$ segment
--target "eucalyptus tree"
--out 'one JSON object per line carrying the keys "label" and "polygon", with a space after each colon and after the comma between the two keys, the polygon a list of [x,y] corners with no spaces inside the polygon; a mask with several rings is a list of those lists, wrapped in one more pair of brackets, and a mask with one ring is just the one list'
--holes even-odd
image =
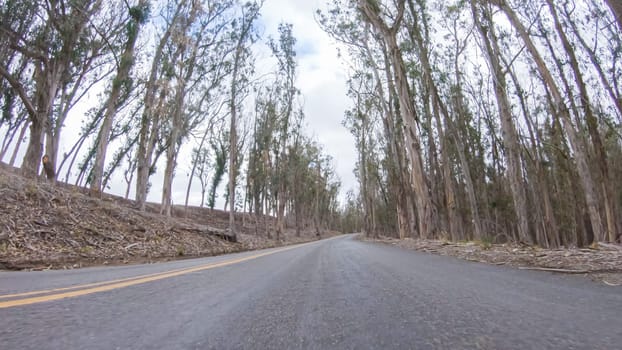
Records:
{"label": "eucalyptus tree", "polygon": [[[191,160],[193,167],[192,172],[190,176],[194,178],[195,171],[200,184],[201,196],[200,207],[203,208],[204,206],[207,191],[209,182],[210,171],[212,167],[211,160],[211,155],[208,149],[201,146],[192,149]],[[188,191],[186,197],[186,207],[188,202],[189,190]],[[191,181],[189,187],[191,186]]]}
{"label": "eucalyptus tree", "polygon": [[[388,173],[388,184],[378,184],[379,189],[389,188],[390,194],[383,196],[385,206],[395,206],[389,211],[397,214],[397,221],[398,237],[411,237],[416,230],[416,219],[414,211],[414,199],[410,184],[409,161],[405,147],[403,125],[397,104],[397,93],[392,77],[387,49],[382,39],[372,31],[369,24],[362,26],[358,25],[357,8],[349,8],[335,0],[331,5],[327,13],[318,12],[320,25],[334,38],[345,44],[348,49],[348,53],[354,63],[352,77],[361,80],[368,80],[364,94],[367,106],[366,113],[378,113],[382,122],[384,138],[386,142],[383,164]],[[366,158],[367,167],[357,169],[357,176],[367,178],[363,172],[375,162],[380,161],[369,162],[369,158],[361,153],[359,148],[359,157]],[[370,208],[367,191],[362,191],[359,195],[362,199],[363,207]],[[352,100],[359,101],[361,94],[355,93],[351,85],[350,90]],[[390,214],[382,221],[395,221],[395,214]],[[363,118],[369,118],[368,116],[358,113]],[[361,186],[369,181],[361,181]],[[383,218],[379,214],[378,221]],[[356,105],[361,106],[357,101]]]}
{"label": "eucalyptus tree", "polygon": [[[13,152],[9,162],[11,166],[14,164],[17,153],[26,135],[29,124],[28,117],[24,109],[18,100],[18,96],[15,92],[5,80],[0,80],[0,101],[1,105],[0,128],[6,127],[6,132],[0,148],[0,161],[4,158],[11,146],[14,145]],[[4,61],[8,62],[12,61],[14,56],[18,56],[16,52],[6,49],[0,51],[0,56]],[[20,76],[25,73],[28,65],[28,60],[22,58],[19,64],[19,69],[16,69],[16,75]],[[18,135],[18,139],[14,141],[16,135]]]}
{"label": "eucalyptus tree", "polygon": [[271,231],[267,229],[267,220],[265,220],[270,211],[270,205],[273,174],[273,152],[276,136],[276,129],[278,125],[277,105],[275,88],[271,86],[256,88],[254,105],[255,111],[251,143],[249,149],[247,173],[246,175],[247,181],[246,190],[249,209],[254,215],[257,228],[260,218],[264,218],[264,226],[269,236]]}
{"label": "eucalyptus tree", "polygon": [[311,142],[305,138],[300,127],[294,127],[293,137],[293,141],[288,151],[288,167],[290,170],[290,175],[288,181],[292,184],[289,188],[290,208],[289,212],[294,216],[296,236],[300,236],[302,230],[305,225],[305,220],[307,213],[305,213],[305,205],[311,201],[309,193],[312,181],[308,176],[308,170],[315,156],[307,154],[312,148],[307,144]]}
{"label": "eucalyptus tree", "polygon": [[229,103],[230,123],[229,138],[230,136],[229,145],[230,152],[229,161],[229,179],[228,183],[229,213],[229,230],[235,234],[235,198],[237,171],[239,167],[238,154],[244,154],[239,152],[238,143],[238,112],[243,104],[244,96],[248,90],[249,81],[253,73],[253,63],[252,54],[250,46],[256,42],[258,38],[257,34],[254,30],[254,23],[259,17],[263,1],[259,3],[255,2],[249,2],[242,6],[240,19],[232,21],[231,38],[236,41],[233,60],[233,65],[231,77]]}
{"label": "eucalyptus tree", "polygon": [[578,171],[582,184],[595,241],[604,239],[604,229],[599,209],[597,191],[589,164],[587,152],[585,145],[579,132],[573,124],[569,110],[561,91],[551,72],[525,26],[520,20],[513,8],[508,5],[505,1],[499,1],[494,4],[504,12],[512,25],[517,31],[521,38],[524,42],[528,51],[531,55],[542,78],[552,97],[552,112],[559,116],[563,128],[568,137],[570,145],[575,155],[576,163]]}
{"label": "eucalyptus tree", "polygon": [[194,1],[187,11],[187,17],[179,22],[168,50],[167,59],[170,69],[174,92],[168,107],[170,117],[164,121],[168,129],[167,136],[166,164],[162,194],[162,201],[161,212],[170,216],[171,210],[172,183],[177,162],[177,156],[184,138],[202,121],[205,116],[202,106],[203,96],[212,94],[221,87],[223,77],[230,72],[225,66],[230,49],[224,34],[226,25],[229,20],[229,12],[234,5],[234,1],[221,1],[208,4]]}
{"label": "eucalyptus tree", "polygon": [[[619,174],[621,104],[618,84],[622,75],[619,63],[620,32],[607,7],[611,3],[537,0],[523,2],[504,0],[436,1],[432,0],[356,1],[332,0],[326,13],[319,12],[319,22],[326,31],[346,46],[351,76],[363,77],[374,84],[364,89],[375,106],[362,112],[366,116],[379,115],[382,122],[372,128],[377,134],[383,126],[382,153],[377,182],[390,189],[388,196],[369,186],[369,180],[361,182],[360,204],[367,218],[370,206],[365,200],[371,196],[397,210],[397,236],[404,237],[400,209],[416,214],[419,235],[431,237],[467,238],[520,241],[544,246],[585,245],[594,240],[614,240],[621,221],[612,214],[619,211],[619,191],[612,182]],[[392,199],[400,191],[392,188],[392,183],[405,184],[414,193],[412,206]],[[422,218],[430,222],[434,230],[422,229]],[[400,141],[408,154],[404,160],[399,155]],[[377,218],[386,217],[376,202]],[[354,105],[361,106],[358,95],[351,95]],[[407,181],[397,172],[391,169],[402,169]],[[389,224],[379,223],[379,230],[385,230]],[[430,204],[427,214],[421,200]],[[396,198],[410,198],[407,193]]]}
{"label": "eucalyptus tree", "polygon": [[[209,121],[205,127],[199,142],[197,146],[192,148],[191,155],[191,161],[192,165],[186,190],[185,202],[184,207],[187,209],[195,175],[199,178],[202,194],[201,207],[203,207],[207,184],[208,170],[212,165],[209,165],[211,156],[208,148],[209,146],[209,142],[215,135],[213,128],[215,123],[219,122],[218,118],[214,117],[209,119]],[[224,106],[224,103],[220,103],[218,108],[216,108],[213,116],[218,116],[222,107]]]}
{"label": "eucalyptus tree", "polygon": [[[8,163],[11,167],[15,164],[16,158],[19,151],[20,147],[25,139],[29,125],[29,121],[27,115],[22,111],[18,109],[17,115],[13,116],[14,104],[14,97],[5,93],[4,99],[2,123],[3,121],[6,126],[6,132],[0,148],[0,160],[4,159],[8,152],[11,146],[14,146]],[[6,92],[11,91],[11,89],[6,89]]]}
{"label": "eucalyptus tree", "polygon": [[276,130],[277,134],[274,161],[274,166],[275,172],[274,176],[273,193],[275,201],[277,222],[276,233],[278,240],[285,228],[285,208],[288,200],[287,195],[287,171],[286,152],[288,144],[288,136],[290,132],[290,125],[294,111],[295,99],[299,92],[295,85],[297,63],[295,47],[296,40],[292,33],[293,27],[291,24],[281,23],[278,28],[279,34],[278,40],[270,39],[269,44],[277,61],[278,65],[277,77],[275,83],[276,87],[277,103],[278,126]]}
{"label": "eucalyptus tree", "polygon": [[374,87],[367,86],[374,83],[364,74],[360,74],[350,78],[349,83],[350,87],[348,93],[353,98],[355,105],[352,110],[346,111],[343,123],[349,130],[355,139],[355,143],[359,158],[357,161],[357,176],[360,186],[363,212],[364,216],[363,223],[363,231],[368,236],[378,236],[376,225],[377,216],[375,210],[376,202],[378,202],[377,191],[373,190],[376,184],[374,176],[369,173],[373,163],[377,163],[377,159],[374,155],[375,142],[374,137],[374,117],[378,114],[371,112],[375,106],[371,99],[374,91]]}
{"label": "eucalyptus tree", "polygon": [[[113,73],[115,64],[118,60],[117,53],[122,42],[129,16],[126,15],[126,3],[118,1],[109,3],[104,2],[97,16],[89,20],[89,24],[85,29],[85,34],[76,45],[73,55],[73,60],[77,61],[76,66],[63,81],[50,123],[46,129],[46,154],[53,159],[55,166],[57,161],[62,132],[70,113],[80,101],[83,106],[93,92],[100,89]],[[123,105],[123,99],[118,104]]]}
{"label": "eucalyptus tree", "polygon": [[594,110],[596,106],[588,91],[588,87],[587,83],[588,75],[582,70],[578,55],[579,51],[575,49],[569,37],[566,33],[568,29],[562,22],[557,5],[550,0],[546,0],[550,12],[553,19],[556,32],[566,53],[579,96],[579,104],[583,114],[590,138],[595,159],[601,174],[595,174],[602,186],[602,194],[608,235],[607,239],[611,241],[615,241],[618,230],[618,225],[615,214],[618,210],[619,204],[615,201],[616,191],[613,178],[610,169],[610,161],[604,143],[600,125],[604,124],[599,119],[598,113]]}
{"label": "eucalyptus tree", "polygon": [[[283,138],[282,130],[284,124],[282,88],[278,80],[256,89],[255,100],[255,116],[249,146],[246,179],[246,203],[254,218],[257,231],[263,221],[263,226],[268,238],[272,238],[269,216],[276,216],[276,239],[280,239],[286,227],[286,223],[293,223],[297,235],[311,226],[315,232],[321,234],[338,215],[337,195],[340,184],[335,176],[332,162],[323,152],[320,145],[304,134],[304,114],[300,108],[293,110],[287,123],[288,134]],[[284,216],[279,220],[279,211]],[[278,225],[283,225],[282,229],[278,230]],[[281,148],[285,141],[286,149]],[[281,189],[287,193],[281,194]]]}
{"label": "eucalyptus tree", "polygon": [[496,98],[499,117],[501,122],[503,142],[507,161],[509,179],[513,202],[518,222],[518,234],[520,241],[530,244],[534,241],[530,234],[527,210],[527,199],[523,180],[521,155],[518,134],[513,118],[510,101],[508,96],[506,76],[501,63],[501,52],[499,46],[497,34],[492,21],[492,12],[488,5],[481,6],[474,0],[470,1],[475,26],[480,34],[482,45],[488,61]]}
{"label": "eucalyptus tree", "polygon": [[[65,1],[8,1],[3,3],[1,17],[3,18],[1,28],[4,47],[17,52],[13,61],[4,61],[0,69],[0,75],[16,93],[28,114],[30,123],[29,143],[22,165],[25,176],[35,177],[38,173],[39,164],[43,151],[43,141],[48,133],[48,150],[55,153],[50,155],[53,167],[55,164],[57,144],[64,115],[55,110],[55,103],[61,92],[66,107],[72,104],[67,102],[80,85],[88,62],[98,55],[97,49],[100,38],[94,32],[111,30],[104,27],[97,28],[101,23],[96,20],[101,13],[103,5],[101,0],[89,0],[81,2]],[[28,71],[32,73],[32,85],[30,77],[16,75],[14,60],[21,58],[28,60]],[[73,86],[67,94],[63,89]]]}
{"label": "eucalyptus tree", "polygon": [[[424,168],[420,136],[418,130],[420,122],[416,112],[404,60],[398,43],[397,34],[401,27],[405,10],[405,1],[401,0],[396,2],[395,16],[384,12],[376,1],[360,0],[358,6],[364,20],[370,23],[374,29],[383,39],[386,44],[396,89],[401,119],[405,127],[406,147],[410,158],[411,174],[411,180],[416,200],[416,208],[418,219],[418,229],[420,237],[430,237],[437,232],[438,225],[434,205],[432,201],[428,178]],[[386,17],[392,22],[387,24]]]}
{"label": "eucalyptus tree", "polygon": [[340,209],[340,219],[339,228],[341,232],[346,233],[360,232],[362,225],[360,221],[363,216],[362,211],[359,204],[360,200],[353,190],[346,191],[345,203],[343,203]]}
{"label": "eucalyptus tree", "polygon": [[161,120],[167,111],[164,104],[170,93],[169,81],[171,77],[170,66],[165,64],[165,49],[178,26],[186,14],[184,10],[188,6],[187,1],[174,2],[172,1],[167,3],[161,11],[156,22],[162,27],[152,52],[151,65],[145,84],[145,90],[143,94],[143,111],[140,120],[139,136],[136,155],[137,159],[137,166],[135,198],[139,209],[144,210],[149,186],[149,178],[153,171],[153,164],[154,152],[158,143]]}
{"label": "eucalyptus tree", "polygon": [[289,170],[287,178],[288,200],[288,218],[293,217],[297,237],[301,235],[302,230],[311,227],[316,235],[320,235],[331,226],[331,221],[338,210],[337,197],[340,186],[339,180],[335,176],[331,158],[324,153],[322,146],[303,134],[301,127],[302,116],[299,112],[294,125],[293,140],[288,149],[288,166]]}
{"label": "eucalyptus tree", "polygon": [[[443,122],[446,130],[444,139],[446,148],[453,147],[458,166],[457,173],[461,174],[471,217],[463,221],[472,223],[473,238],[478,240],[484,238],[487,234],[484,228],[482,211],[478,199],[476,178],[472,175],[474,166],[469,158],[476,157],[469,152],[478,139],[469,137],[469,124],[473,119],[465,94],[465,73],[462,69],[467,61],[466,53],[473,35],[473,30],[468,21],[470,17],[463,9],[465,2],[459,1],[455,3],[449,3],[441,12],[443,19],[442,23],[444,28],[449,33],[444,36],[448,39],[448,44],[441,57],[446,57],[445,64],[448,70],[447,75],[454,78],[449,78],[450,83],[446,93],[448,102],[446,108],[442,108]],[[455,236],[451,238],[463,239],[470,236],[467,229],[460,238]],[[459,197],[454,199],[456,203],[461,203]],[[425,27],[430,25],[424,19]],[[450,176],[444,176],[445,182]],[[448,151],[442,153],[447,156]],[[460,185],[456,190],[460,191]],[[449,163],[446,158],[445,163]]]}
{"label": "eucalyptus tree", "polygon": [[96,153],[90,181],[90,190],[91,194],[99,195],[102,190],[102,179],[104,171],[105,160],[115,115],[122,101],[126,100],[134,86],[130,73],[135,61],[135,48],[141,28],[148,18],[150,9],[150,0],[139,0],[136,5],[127,8],[130,17],[127,22],[126,27],[126,35],[125,42],[116,67],[117,72],[111,83],[110,91],[105,104],[105,110],[102,123],[96,142]]}
{"label": "eucalyptus tree", "polygon": [[214,160],[213,164],[214,172],[212,176],[212,180],[209,191],[207,204],[212,211],[215,206],[218,187],[221,183],[224,175],[227,169],[227,162],[229,155],[228,143],[229,139],[228,132],[221,131],[210,143],[214,156]]}

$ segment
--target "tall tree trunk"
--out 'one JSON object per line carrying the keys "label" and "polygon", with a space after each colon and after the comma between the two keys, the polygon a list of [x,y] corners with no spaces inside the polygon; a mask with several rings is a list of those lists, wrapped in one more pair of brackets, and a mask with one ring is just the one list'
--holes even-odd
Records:
{"label": "tall tree trunk", "polygon": [[[171,130],[167,152],[167,158],[162,191],[161,213],[171,217],[172,191],[172,184],[175,170],[177,163],[177,156],[181,142],[182,134],[184,126],[185,102],[187,91],[187,85],[193,74],[199,45],[201,41],[201,34],[192,45],[189,58],[185,59],[185,43],[181,43],[178,49],[180,60],[177,64],[180,66],[179,73],[176,78],[177,84],[173,109],[173,114]],[[193,11],[187,23],[188,27],[184,28],[184,32],[195,19],[193,6]]]}
{"label": "tall tree trunk", "polygon": [[[610,175],[606,151],[603,145],[598,127],[598,122],[592,110],[591,102],[583,76],[580,70],[579,64],[574,50],[560,22],[556,8],[551,0],[546,0],[553,18],[558,35],[568,56],[570,65],[574,74],[575,80],[580,93],[581,103],[589,133],[600,171],[602,185],[607,227],[607,239],[611,242],[615,242],[617,232],[615,214],[615,202],[614,197],[616,193]],[[618,10],[622,10],[622,2],[616,2]],[[606,237],[599,237],[600,240]]]}
{"label": "tall tree trunk", "polygon": [[252,29],[253,24],[259,13],[259,6],[249,6],[249,13],[244,13],[238,39],[236,44],[231,84],[230,109],[230,135],[229,146],[230,150],[229,169],[229,181],[228,186],[230,202],[229,215],[229,229],[232,234],[235,234],[235,191],[237,178],[238,164],[238,156],[237,113],[238,96],[239,92],[238,81],[244,59],[245,47],[247,40],[251,39]]}
{"label": "tall tree trunk", "polygon": [[159,41],[158,45],[155,50],[148,81],[147,80],[144,96],[144,108],[141,120],[139,135],[137,158],[136,192],[135,194],[137,205],[141,211],[145,211],[145,204],[149,185],[149,181],[153,151],[155,146],[159,124],[159,120],[161,113],[161,108],[157,108],[156,103],[156,96],[160,91],[159,98],[159,106],[161,107],[166,94],[166,89],[161,87],[158,80],[162,63],[163,50],[170,37],[175,26],[180,16],[182,8],[182,4],[178,4],[175,13],[172,17],[171,21]]}
{"label": "tall tree trunk", "polygon": [[23,160],[22,169],[25,176],[35,178],[39,172],[39,164],[43,154],[43,145],[42,141],[44,128],[43,124],[39,118],[31,120],[29,141],[26,153]]}
{"label": "tall tree trunk", "polygon": [[368,170],[367,157],[367,136],[365,132],[367,125],[366,121],[367,116],[364,116],[358,109],[361,105],[360,97],[357,102],[357,118],[362,118],[362,123],[358,137],[359,145],[358,144],[360,158],[359,163],[361,196],[363,197],[364,228],[364,233],[368,238],[375,234],[372,225],[372,218],[373,214],[372,212],[373,202],[370,198],[372,194],[369,188],[369,183],[367,171]]}
{"label": "tall tree trunk", "polygon": [[[383,115],[383,119],[384,132],[387,139],[387,159],[391,161],[388,169],[390,177],[389,179],[392,191],[396,201],[396,208],[398,237],[401,239],[412,236],[412,230],[415,226],[411,219],[411,214],[409,214],[409,201],[411,197],[409,192],[407,159],[404,153],[403,134],[395,120],[395,111],[392,107],[396,98],[396,94],[395,89],[392,83],[390,66],[386,46],[382,45],[384,61],[384,71],[386,76],[388,95],[388,99],[385,93],[378,67],[374,63],[373,56],[366,37],[364,45],[367,58],[372,62],[372,70],[376,84],[376,88]],[[367,29],[366,27],[366,36],[368,36]]]}
{"label": "tall tree trunk", "polygon": [[179,138],[179,128],[174,127],[170,135],[171,140],[166,152],[166,164],[163,181],[162,198],[160,212],[159,213],[171,217],[172,197],[172,182],[173,182],[178,150],[178,144],[175,140]]}
{"label": "tall tree trunk", "polygon": [[229,145],[230,149],[229,168],[229,179],[228,183],[229,199],[229,229],[232,234],[236,233],[235,224],[235,192],[237,172],[237,158],[238,154],[237,145],[237,113],[237,106],[235,106],[234,98],[232,98],[231,107],[230,134]]}
{"label": "tall tree trunk", "polygon": [[525,28],[514,11],[505,0],[498,0],[494,2],[506,15],[511,24],[518,32],[535,62],[536,66],[542,77],[552,96],[555,110],[553,112],[559,114],[564,130],[568,136],[569,141],[575,156],[578,171],[585,195],[586,203],[591,223],[591,228],[594,234],[594,240],[597,241],[603,238],[603,227],[598,205],[598,198],[591,172],[589,165],[587,153],[579,134],[573,125],[569,112],[562,95],[551,73]]}
{"label": "tall tree trunk", "polygon": [[[153,153],[157,141],[160,118],[160,113],[159,108],[150,108],[145,105],[145,110],[150,109],[150,112],[144,112],[139,136],[139,140],[138,151],[136,155],[137,159],[136,191],[135,195],[137,204],[141,211],[145,210],[146,199],[149,187],[149,178],[151,174],[151,169]],[[166,90],[162,88],[159,98],[161,107],[166,96]],[[155,109],[159,110],[152,114]],[[152,99],[151,103],[156,103]]]}
{"label": "tall tree trunk", "polygon": [[[182,129],[184,126],[184,121],[186,89],[188,79],[192,76],[194,57],[196,57],[196,51],[194,51],[188,61],[180,64],[181,68],[177,78],[177,84],[173,108],[173,115],[170,135],[169,136],[168,146],[166,150],[166,164],[163,181],[161,206],[160,213],[171,217],[172,197],[172,186],[179,148],[181,144]],[[188,63],[188,72],[183,72]],[[197,40],[194,47],[196,49],[198,42]]]}
{"label": "tall tree trunk", "polygon": [[61,129],[63,125],[62,122],[53,124],[51,119],[47,124],[45,142],[45,153],[49,158],[52,165],[51,167],[54,171],[51,178],[47,178],[51,181],[55,183],[57,175],[56,167],[57,161],[58,151],[60,140]]}
{"label": "tall tree trunk", "polygon": [[404,13],[404,0],[399,0],[398,5],[398,13],[396,22],[390,29],[381,18],[375,3],[368,0],[359,0],[358,4],[365,18],[382,36],[387,46],[392,64],[394,76],[402,120],[406,129],[407,149],[409,153],[411,166],[411,180],[416,200],[416,207],[418,215],[419,235],[423,238],[431,237],[437,230],[436,215],[430,195],[427,177],[424,170],[420,142],[416,126],[418,122],[408,82],[406,70],[399,46],[397,42],[396,35]]}
{"label": "tall tree trunk", "polygon": [[[29,142],[27,150],[22,163],[22,169],[25,176],[33,178],[39,174],[39,168],[43,153],[43,143],[46,131],[48,127],[49,117],[53,109],[53,103],[57,93],[59,77],[62,72],[59,72],[60,66],[54,71],[50,71],[46,66],[40,65],[36,68],[35,77],[36,86],[35,99],[36,110],[30,111],[30,117],[31,121]],[[55,169],[55,164],[53,160],[50,160],[52,168]]]}
{"label": "tall tree trunk", "polygon": [[542,206],[544,210],[543,216],[539,225],[544,236],[537,237],[537,244],[548,248],[552,246],[556,248],[560,246],[558,225],[553,210],[550,193],[550,189],[547,183],[547,175],[542,165],[543,161],[540,144],[533,129],[535,129],[531,114],[528,108],[526,96],[522,88],[519,84],[519,79],[510,65],[505,62],[505,68],[508,72],[516,88],[517,94],[523,113],[531,144],[533,169],[535,167],[535,176],[531,176],[535,184],[531,186],[533,189],[534,204],[537,203],[538,207]]}
{"label": "tall tree trunk", "polygon": [[480,22],[480,13],[477,9],[475,0],[471,0],[471,7],[473,16],[484,45],[493,78],[494,91],[497,102],[498,111],[501,122],[503,142],[505,147],[509,181],[518,227],[518,236],[521,241],[528,244],[532,244],[533,240],[529,230],[528,214],[527,207],[527,201],[522,173],[522,166],[518,136],[514,123],[509,100],[508,99],[505,75],[500,64],[500,58],[501,54],[494,31],[491,15],[484,10],[484,16],[487,21],[486,26]]}
{"label": "tall tree trunk", "polygon": [[236,102],[237,94],[237,81],[242,58],[242,53],[244,40],[242,34],[236,48],[233,71],[232,75],[230,103],[229,107],[230,111],[229,150],[230,154],[229,163],[229,177],[228,182],[229,202],[229,229],[232,234],[236,233],[235,224],[235,190],[237,173],[236,175],[237,168],[236,164],[238,155],[237,144],[237,106]]}
{"label": "tall tree trunk", "polygon": [[[430,116],[428,121],[431,167],[442,179],[445,197],[447,220],[447,228],[452,239],[456,238],[459,230],[461,232],[456,206],[455,190],[452,178],[450,160],[448,151],[449,140],[445,137],[444,126],[440,118],[441,112],[447,122],[451,119],[447,108],[441,99],[439,92],[433,77],[433,72],[428,48],[429,40],[422,28],[427,26],[426,14],[421,12],[421,21],[424,23],[419,24],[419,16],[417,12],[413,1],[409,0],[408,3],[412,18],[410,34],[419,49],[419,57],[423,70],[424,96],[426,109],[426,114]],[[436,119],[439,138],[441,147],[440,152],[442,167],[442,171],[438,167],[438,163],[435,159],[436,149],[432,131],[432,116]],[[432,106],[432,114],[429,110],[430,105]]]}

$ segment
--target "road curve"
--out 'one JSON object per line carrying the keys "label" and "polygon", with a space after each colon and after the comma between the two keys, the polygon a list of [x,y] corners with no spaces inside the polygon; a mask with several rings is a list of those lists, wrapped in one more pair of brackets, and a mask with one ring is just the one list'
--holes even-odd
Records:
{"label": "road curve", "polygon": [[[0,272],[0,350],[20,349],[614,349],[622,345],[622,288],[603,286],[580,276],[567,276],[466,262],[457,259],[426,254],[384,245],[360,242],[350,235],[285,249],[275,249],[159,264],[92,268],[68,271],[28,272]],[[21,305],[9,304],[16,300],[29,300]]]}

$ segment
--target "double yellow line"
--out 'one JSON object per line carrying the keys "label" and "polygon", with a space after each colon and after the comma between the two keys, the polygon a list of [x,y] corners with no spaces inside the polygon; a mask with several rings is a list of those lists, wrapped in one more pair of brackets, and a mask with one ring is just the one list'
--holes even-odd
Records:
{"label": "double yellow line", "polygon": [[151,274],[143,275],[121,279],[106,281],[53,289],[35,291],[13,294],[0,295],[0,309],[33,304],[63,299],[75,297],[118,289],[131,286],[160,280],[206,270],[235,264],[251,260],[289,250],[312,244],[317,242],[310,242],[253,255],[231,260],[192,267]]}

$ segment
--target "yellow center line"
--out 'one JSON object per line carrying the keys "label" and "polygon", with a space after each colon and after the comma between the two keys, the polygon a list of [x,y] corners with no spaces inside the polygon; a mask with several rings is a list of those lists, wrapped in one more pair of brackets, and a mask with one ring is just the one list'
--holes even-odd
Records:
{"label": "yellow center line", "polygon": [[113,280],[103,281],[91,283],[59,288],[44,290],[33,291],[20,293],[0,295],[0,299],[6,299],[23,297],[42,294],[46,294],[85,288],[120,282],[122,282],[141,278],[155,276],[169,273],[173,272],[182,271],[188,269],[187,267],[173,270],[154,273],[136,276]]}
{"label": "yellow center line", "polygon": [[[62,288],[36,291],[0,296],[0,298],[21,297],[26,297],[18,300],[0,301],[0,309],[26,305],[75,297],[117,289],[183,275],[190,273],[231,265],[242,262],[308,245],[317,242],[309,242],[263,253],[217,263],[210,264],[158,273],[127,278]],[[45,294],[48,293],[56,293],[52,294],[34,297],[27,297],[31,295]],[[69,291],[67,290],[78,289],[80,290]]]}

